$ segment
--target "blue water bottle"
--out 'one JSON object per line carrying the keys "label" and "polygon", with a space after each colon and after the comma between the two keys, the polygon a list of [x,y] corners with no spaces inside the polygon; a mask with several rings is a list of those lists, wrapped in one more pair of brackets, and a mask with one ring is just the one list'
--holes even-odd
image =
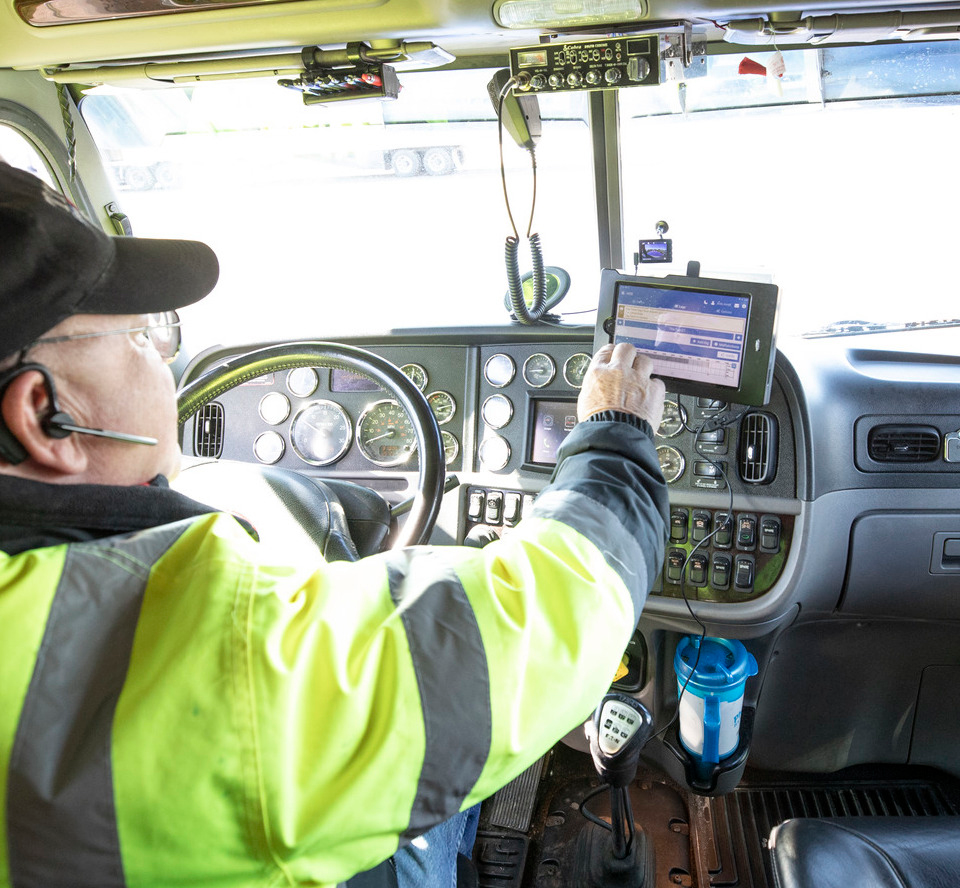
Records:
{"label": "blue water bottle", "polygon": [[673,660],[680,695],[679,717],[680,742],[696,761],[698,774],[708,775],[716,763],[735,752],[739,744],[739,730],[746,679],[758,673],[756,660],[739,641],[713,637],[685,636],[679,643]]}

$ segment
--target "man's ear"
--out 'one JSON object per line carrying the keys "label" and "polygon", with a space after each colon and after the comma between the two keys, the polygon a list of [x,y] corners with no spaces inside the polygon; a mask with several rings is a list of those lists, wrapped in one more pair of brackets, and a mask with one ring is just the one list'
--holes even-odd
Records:
{"label": "man's ear", "polygon": [[35,370],[27,370],[15,377],[5,389],[0,407],[0,412],[7,427],[27,452],[29,461],[56,474],[69,475],[79,474],[86,468],[87,458],[83,448],[79,446],[75,436],[57,438],[47,435],[42,419],[50,413],[51,399],[43,374]]}

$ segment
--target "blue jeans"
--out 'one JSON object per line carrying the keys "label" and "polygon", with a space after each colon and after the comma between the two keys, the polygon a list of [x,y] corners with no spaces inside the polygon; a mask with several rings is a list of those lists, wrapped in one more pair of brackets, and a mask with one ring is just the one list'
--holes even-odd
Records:
{"label": "blue jeans", "polygon": [[457,888],[457,853],[471,857],[479,818],[480,806],[476,805],[436,826],[394,855],[399,888]]}

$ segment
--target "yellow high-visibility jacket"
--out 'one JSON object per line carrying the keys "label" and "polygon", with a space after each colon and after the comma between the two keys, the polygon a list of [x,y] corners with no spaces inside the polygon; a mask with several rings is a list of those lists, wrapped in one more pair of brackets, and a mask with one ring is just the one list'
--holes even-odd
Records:
{"label": "yellow high-visibility jacket", "polygon": [[661,563],[667,523],[667,499],[649,429],[614,420],[583,423],[567,438],[554,478],[518,528],[486,548],[420,547],[340,563],[278,564],[229,514],[205,512],[163,485],[137,488],[62,487],[0,478],[0,754],[1,886],[213,886],[334,885],[390,856],[401,844],[507,784],[589,714],[607,689]]}

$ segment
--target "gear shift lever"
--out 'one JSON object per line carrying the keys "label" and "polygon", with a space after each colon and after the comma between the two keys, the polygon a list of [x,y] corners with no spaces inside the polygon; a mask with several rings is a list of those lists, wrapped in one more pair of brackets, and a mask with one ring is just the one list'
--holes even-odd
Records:
{"label": "gear shift lever", "polygon": [[652,718],[647,709],[638,701],[627,695],[611,692],[604,697],[594,713],[590,738],[590,748],[594,763],[601,778],[612,787],[622,788],[632,782],[636,773],[641,749],[649,737],[652,729]]}
{"label": "gear shift lever", "polygon": [[[611,692],[603,698],[587,728],[591,754],[598,774],[610,790],[611,821],[609,834],[594,828],[595,820],[581,833],[582,867],[578,883],[596,888],[638,888],[652,884],[652,848],[641,831],[638,842],[628,788],[635,778],[641,750],[652,733],[652,718],[647,709],[635,699],[623,694]],[[600,834],[608,835],[602,840]]]}
{"label": "gear shift lever", "polygon": [[647,709],[638,701],[624,694],[608,693],[595,711],[589,739],[592,758],[600,778],[611,787],[611,814],[614,856],[622,861],[630,852],[634,830],[631,802],[626,788],[635,778],[641,749],[649,738],[652,728],[652,718]]}

